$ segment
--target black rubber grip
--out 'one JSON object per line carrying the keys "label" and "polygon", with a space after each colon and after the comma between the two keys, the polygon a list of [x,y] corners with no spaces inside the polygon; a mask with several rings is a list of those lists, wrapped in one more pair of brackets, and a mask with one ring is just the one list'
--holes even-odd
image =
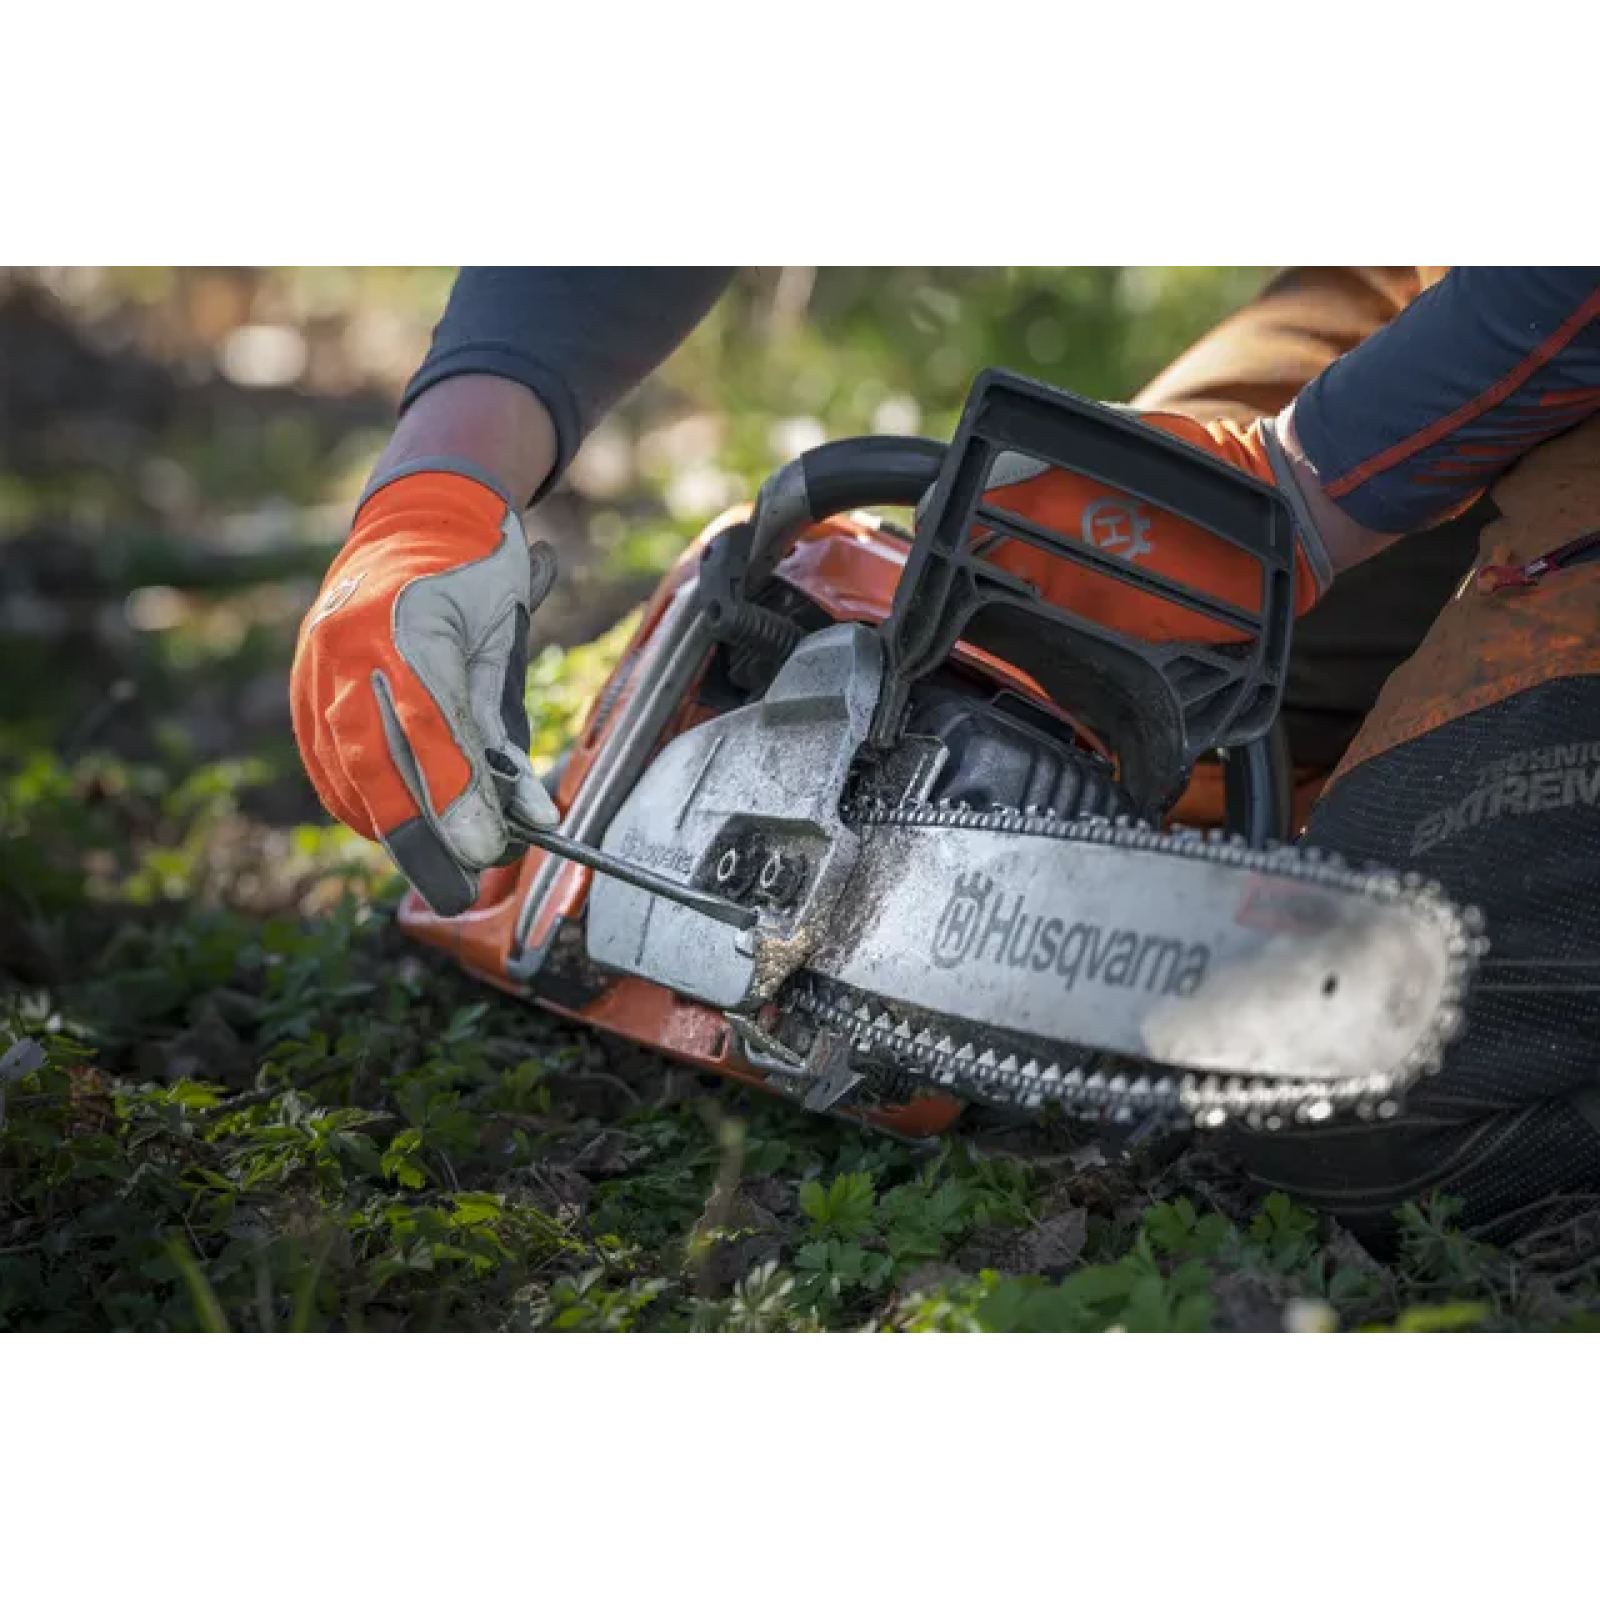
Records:
{"label": "black rubber grip", "polygon": [[807,451],[799,458],[810,514],[817,520],[842,512],[879,505],[915,506],[934,484],[943,465],[947,446],[936,441],[914,437],[882,436],[835,441]]}

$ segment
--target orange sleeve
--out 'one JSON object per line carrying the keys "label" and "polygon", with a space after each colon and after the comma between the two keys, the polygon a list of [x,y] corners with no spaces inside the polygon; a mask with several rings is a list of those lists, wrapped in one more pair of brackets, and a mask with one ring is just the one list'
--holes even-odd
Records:
{"label": "orange sleeve", "polygon": [[1136,408],[1180,413],[1203,421],[1228,420],[1243,424],[1278,412],[1324,369],[1388,323],[1449,271],[1443,267],[1292,267],[1279,272],[1252,301],[1214,328],[1147,385],[1132,401]]}

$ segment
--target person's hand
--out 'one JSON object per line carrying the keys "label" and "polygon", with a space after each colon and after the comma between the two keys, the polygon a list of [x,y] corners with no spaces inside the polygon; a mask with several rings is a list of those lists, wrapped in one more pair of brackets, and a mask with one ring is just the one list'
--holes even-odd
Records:
{"label": "person's hand", "polygon": [[[1103,553],[1253,612],[1261,605],[1260,567],[1253,558],[1190,522],[1088,478],[1006,452],[996,463],[983,502],[1084,541]],[[1044,599],[1102,625],[1150,642],[1226,643],[1244,637],[1237,629],[1004,535],[997,529],[999,541],[985,559],[1034,583]],[[1287,493],[1294,511],[1297,531],[1296,612],[1303,612],[1326,591],[1332,576],[1319,558],[1318,530],[1307,525],[1305,505],[1268,420],[1244,426],[1222,421],[1203,423],[1169,413],[1142,413],[1136,420],[1172,435]]]}
{"label": "person's hand", "polygon": [[520,520],[501,493],[463,472],[421,462],[369,495],[300,632],[290,680],[294,731],[304,763],[322,802],[334,816],[368,839],[378,840],[436,913],[450,917],[468,909],[477,897],[480,871],[521,853],[507,822],[546,826],[558,820],[557,809],[532,770],[524,696],[530,619],[556,576],[553,555],[545,545],[529,547]]}

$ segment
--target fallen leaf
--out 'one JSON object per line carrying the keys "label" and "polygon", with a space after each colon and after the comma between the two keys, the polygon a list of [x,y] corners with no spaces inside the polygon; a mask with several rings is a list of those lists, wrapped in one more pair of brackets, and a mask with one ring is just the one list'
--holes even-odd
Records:
{"label": "fallen leaf", "polygon": [[1079,1261],[1087,1241],[1088,1213],[1083,1208],[1074,1208],[1047,1219],[1023,1234],[1016,1242],[1017,1270],[1028,1275],[1057,1276]]}

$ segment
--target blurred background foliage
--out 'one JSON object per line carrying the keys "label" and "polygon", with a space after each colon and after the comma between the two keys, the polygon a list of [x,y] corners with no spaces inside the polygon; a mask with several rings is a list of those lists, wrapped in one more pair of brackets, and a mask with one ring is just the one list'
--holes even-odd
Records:
{"label": "blurred background foliage", "polygon": [[[39,745],[195,762],[245,756],[266,766],[274,809],[305,818],[316,814],[289,747],[284,675],[293,634],[393,419],[397,394],[422,358],[453,278],[453,268],[53,268],[0,268],[0,666],[7,680],[0,755],[15,760]],[[1124,398],[1265,279],[1266,268],[784,268],[743,269],[730,293],[672,361],[596,431],[563,484],[529,519],[559,550],[564,578],[536,625],[547,652],[536,677],[568,718],[595,670],[565,653],[613,628],[708,517],[751,492],[776,464],[820,440],[873,430],[948,435],[974,373],[990,363],[1013,367],[1099,398]]]}

